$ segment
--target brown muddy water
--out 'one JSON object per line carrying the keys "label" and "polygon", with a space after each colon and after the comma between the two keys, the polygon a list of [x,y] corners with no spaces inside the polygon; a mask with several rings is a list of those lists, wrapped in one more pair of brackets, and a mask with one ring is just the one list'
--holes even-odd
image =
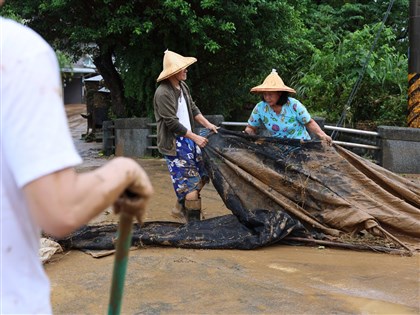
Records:
{"label": "brown muddy water", "polygon": [[[420,314],[420,256],[406,257],[379,253],[329,249],[322,247],[304,247],[277,245],[250,251],[230,250],[193,250],[173,248],[148,247],[130,251],[122,308],[122,314]],[[107,312],[114,257],[109,256],[98,259],[80,251],[73,250],[56,256],[45,267],[51,281],[53,311],[57,314],[103,314]],[[175,197],[164,159],[143,159],[137,161],[147,170],[155,189],[155,194],[151,202],[146,221],[173,220],[169,214]],[[83,105],[67,105],[70,125],[76,145],[85,162],[77,169],[82,172],[102,165],[107,160],[97,154],[101,151],[101,143],[84,143],[79,136],[86,131],[86,121],[78,115],[85,110]],[[208,218],[229,213],[211,183],[203,191],[203,208]],[[108,209],[94,222],[115,222],[118,218]]]}

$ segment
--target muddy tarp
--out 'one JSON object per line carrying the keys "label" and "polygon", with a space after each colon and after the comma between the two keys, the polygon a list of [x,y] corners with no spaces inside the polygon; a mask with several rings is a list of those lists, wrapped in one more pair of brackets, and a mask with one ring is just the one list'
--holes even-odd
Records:
{"label": "muddy tarp", "polygon": [[[208,136],[210,142],[203,151],[206,165],[214,187],[233,214],[183,225],[172,222],[148,222],[142,227],[134,225],[133,244],[171,246],[189,248],[227,248],[250,249],[294,239],[293,243],[298,244],[298,239],[329,240],[342,244],[352,243],[357,235],[357,243],[372,249],[372,237],[378,237],[409,251],[419,250],[420,232],[420,188],[413,183],[336,145],[330,147],[318,141],[302,142],[298,140],[290,140],[251,136],[236,132],[220,129],[219,133]],[[116,225],[86,226],[60,242],[63,246],[83,249],[111,249],[116,235]]]}
{"label": "muddy tarp", "polygon": [[308,230],[313,230],[337,237],[344,233],[353,235],[366,231],[374,235],[383,236],[411,249],[419,249],[420,233],[420,187],[412,182],[377,165],[339,146],[330,147],[319,141],[300,142],[300,141],[249,136],[236,132],[221,130],[219,134],[209,136],[209,144],[204,151],[205,159],[216,189],[229,209],[235,214],[237,208],[248,209],[264,208],[273,211],[285,211],[305,225]]}
{"label": "muddy tarp", "polygon": [[[250,226],[243,225],[235,215],[225,215],[201,221],[185,224],[163,221],[147,222],[141,226],[135,222],[133,228],[132,245],[136,246],[153,245],[201,249],[252,249],[275,243],[289,235],[306,237],[307,233],[301,224],[283,212],[276,212],[264,210],[256,210],[250,222]],[[114,249],[114,245],[117,235],[117,227],[115,224],[85,226],[68,237],[58,241],[64,248],[71,248],[95,250],[105,250]]]}

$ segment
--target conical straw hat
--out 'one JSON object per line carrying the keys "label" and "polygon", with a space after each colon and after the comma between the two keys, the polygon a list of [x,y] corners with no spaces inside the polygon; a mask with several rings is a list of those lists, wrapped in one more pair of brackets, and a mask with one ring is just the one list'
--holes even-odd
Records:
{"label": "conical straw hat", "polygon": [[276,91],[285,91],[293,93],[297,92],[293,89],[285,85],[283,81],[276,71],[276,69],[273,69],[271,73],[267,76],[262,84],[254,87],[250,90],[251,92],[258,93]]}
{"label": "conical straw hat", "polygon": [[184,57],[172,51],[166,50],[164,54],[163,63],[163,70],[157,79],[157,82],[164,80],[186,68],[197,61],[197,59],[193,57]]}

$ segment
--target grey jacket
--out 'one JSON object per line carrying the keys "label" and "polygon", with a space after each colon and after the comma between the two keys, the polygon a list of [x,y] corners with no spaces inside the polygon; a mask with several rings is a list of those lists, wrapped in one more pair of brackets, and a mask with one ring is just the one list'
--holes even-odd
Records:
{"label": "grey jacket", "polygon": [[[176,145],[175,140],[176,136],[184,136],[187,132],[187,128],[180,123],[177,116],[178,104],[178,100],[180,93],[168,80],[164,80],[158,87],[155,92],[154,99],[154,113],[157,124],[157,144],[159,152],[164,155],[176,156]],[[186,100],[191,126],[191,128],[194,128],[194,117],[202,113],[200,111],[193,101],[188,87],[185,83],[181,81],[180,84],[183,94]]]}

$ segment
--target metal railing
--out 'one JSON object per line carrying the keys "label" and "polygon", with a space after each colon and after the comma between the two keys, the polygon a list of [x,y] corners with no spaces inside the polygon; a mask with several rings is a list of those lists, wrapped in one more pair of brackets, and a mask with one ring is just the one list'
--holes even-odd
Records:
{"label": "metal railing", "polygon": [[[335,130],[340,132],[353,134],[365,136],[371,136],[378,137],[380,133],[374,132],[348,128],[339,127],[328,125],[324,125],[324,130]],[[351,142],[347,142],[334,140],[333,142],[342,146],[349,147],[360,148],[372,150],[378,150],[382,149],[378,146]],[[232,122],[226,121],[221,123],[223,127],[224,126],[233,127],[246,127],[248,123],[244,122]]]}
{"label": "metal railing", "polygon": [[[374,137],[376,139],[372,142],[378,143],[378,139],[379,133],[377,132],[348,128],[332,126],[330,125],[324,125],[324,130],[334,131],[338,131],[342,133],[345,133],[354,135],[370,137],[370,138]],[[381,150],[381,147],[376,145],[345,141],[340,141],[334,140],[333,142],[337,144],[345,147],[358,148],[369,150],[373,150],[377,152]],[[224,127],[246,127],[247,123],[245,122],[241,122],[225,121],[220,124]],[[148,135],[147,138],[154,140],[156,140],[157,136],[154,132],[157,124],[155,123],[150,123],[146,125],[153,130],[152,134]],[[157,145],[152,145],[147,147],[147,149],[152,150],[157,150]],[[115,138],[113,134],[108,136],[112,143]],[[110,144],[111,150],[115,148],[114,143]],[[107,128],[112,129],[111,133],[113,133],[113,127],[112,125]]]}
{"label": "metal railing", "polygon": [[[156,143],[157,135],[158,134],[151,134],[147,136],[148,139],[152,139],[156,141],[153,142]],[[150,123],[146,125],[150,128],[150,129],[155,130],[157,125],[157,123]],[[156,150],[158,149],[157,145],[153,145],[146,148],[149,150]]]}
{"label": "metal railing", "polygon": [[[376,138],[380,135],[379,134],[378,132],[359,130],[359,129],[346,128],[327,125],[325,125],[324,128],[326,130],[330,130],[359,135],[370,136],[372,136]],[[361,148],[374,150],[378,150],[382,149],[379,146],[373,145],[362,144],[349,142],[345,142],[334,140],[334,143],[338,144],[342,146]]]}

